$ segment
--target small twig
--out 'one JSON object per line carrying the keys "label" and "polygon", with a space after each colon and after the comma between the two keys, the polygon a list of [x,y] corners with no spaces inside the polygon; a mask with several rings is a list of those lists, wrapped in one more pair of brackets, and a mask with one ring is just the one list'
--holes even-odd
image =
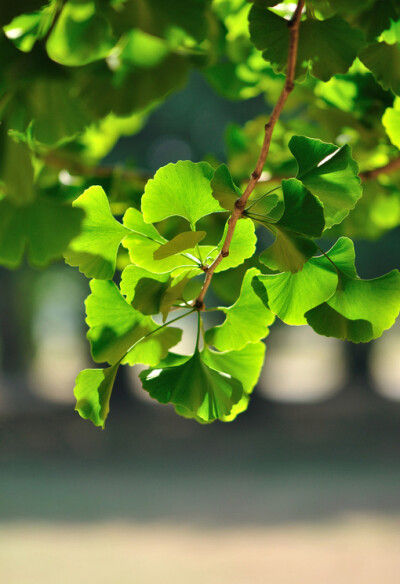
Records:
{"label": "small twig", "polygon": [[139,172],[127,169],[123,169],[115,166],[100,166],[94,167],[66,158],[61,158],[51,153],[43,157],[43,160],[47,165],[60,170],[66,170],[73,175],[102,178],[111,178],[115,176],[127,181],[136,181],[144,186],[151,176],[144,173],[142,174]]}
{"label": "small twig", "polygon": [[204,298],[212,279],[214,271],[222,260],[229,255],[229,249],[237,222],[242,217],[247,201],[252,193],[260,178],[266,162],[275,125],[279,118],[286,102],[290,94],[294,88],[295,71],[297,59],[299,31],[301,17],[305,2],[305,0],[298,0],[297,6],[292,18],[288,23],[290,30],[290,36],[286,78],[285,84],[268,122],[265,127],[265,134],[260,154],[255,168],[245,190],[239,199],[236,201],[234,209],[228,221],[228,228],[222,248],[214,262],[208,269],[202,289],[194,304],[197,308],[204,308]]}
{"label": "small twig", "polygon": [[376,178],[381,174],[393,172],[400,169],[400,157],[390,161],[390,162],[382,166],[369,171],[365,171],[359,174],[362,181],[369,180]]}

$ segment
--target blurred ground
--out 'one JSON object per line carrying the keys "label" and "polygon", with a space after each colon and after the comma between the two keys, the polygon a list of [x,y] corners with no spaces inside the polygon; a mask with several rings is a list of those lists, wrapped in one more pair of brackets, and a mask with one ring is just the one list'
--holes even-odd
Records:
{"label": "blurred ground", "polygon": [[166,408],[134,400],[130,405],[115,403],[104,433],[81,419],[69,409],[3,419],[0,429],[1,491],[0,506],[0,582],[10,584],[88,583],[149,584],[161,581],[168,584],[211,582],[226,584],[258,583],[391,584],[400,580],[400,405],[375,397],[359,401],[353,392],[318,404],[283,406],[255,397],[250,411],[233,424],[202,426],[179,418]]}

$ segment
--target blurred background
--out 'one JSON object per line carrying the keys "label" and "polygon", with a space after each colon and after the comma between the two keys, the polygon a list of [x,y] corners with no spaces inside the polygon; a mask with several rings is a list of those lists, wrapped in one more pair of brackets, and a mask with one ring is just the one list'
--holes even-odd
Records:
{"label": "blurred background", "polygon": [[[309,327],[288,327],[276,322],[268,339],[264,370],[248,410],[232,423],[203,426],[179,417],[170,409],[147,398],[137,381],[137,371],[122,368],[111,401],[111,410],[104,432],[81,419],[74,410],[73,382],[80,369],[91,365],[84,321],[84,299],[89,294],[88,280],[74,269],[57,263],[42,273],[27,266],[16,271],[0,270],[1,375],[0,380],[0,582],[8,584],[124,583],[257,583],[391,584],[400,580],[400,324],[369,345],[355,345],[318,336]],[[171,97],[151,115],[145,128],[133,137],[121,139],[103,163],[111,165],[132,163],[151,172],[164,164],[182,159],[201,160],[211,151],[222,160],[226,159],[223,136],[229,122],[240,124],[266,111],[262,98],[233,103],[217,96],[197,73],[186,88]],[[375,277],[398,266],[400,229],[391,229],[377,241],[355,241],[360,277]]]}

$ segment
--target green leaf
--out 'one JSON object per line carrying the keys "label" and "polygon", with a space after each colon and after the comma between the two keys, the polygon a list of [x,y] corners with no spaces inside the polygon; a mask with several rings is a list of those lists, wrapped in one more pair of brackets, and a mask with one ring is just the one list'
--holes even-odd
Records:
{"label": "green leaf", "polygon": [[[352,27],[338,15],[324,20],[308,19],[301,23],[298,50],[296,77],[302,76],[308,71],[315,77],[323,81],[327,81],[335,74],[347,72],[364,43],[364,36],[360,30]],[[262,52],[264,59],[270,62],[278,72],[282,73],[286,71],[289,43],[289,32],[288,21],[272,12],[262,5],[256,4],[252,8],[249,15],[251,41]]]}
{"label": "green leaf", "polygon": [[[120,287],[122,294],[125,295],[127,302],[131,304],[135,308],[144,314],[157,314],[160,310],[160,304],[163,295],[168,287],[170,278],[169,274],[155,274],[137,266],[129,265],[122,271]],[[140,308],[151,307],[151,312],[145,312]]]}
{"label": "green leaf", "polygon": [[[290,325],[307,325],[307,320],[303,314],[329,299],[335,292],[338,282],[337,272],[327,257],[321,256],[309,260],[304,265],[302,270],[293,274],[289,272],[269,275],[259,275],[253,282],[254,289],[271,311],[275,314],[284,322]],[[341,247],[339,242],[327,253],[328,257],[336,258],[336,249]]]}
{"label": "green leaf", "polygon": [[202,217],[212,213],[222,211],[221,205],[213,198],[210,182],[213,176],[213,168],[206,162],[195,163],[188,161],[180,161],[175,164],[171,163],[159,169],[153,179],[149,180],[145,188],[145,192],[142,198],[142,210],[145,222],[154,223],[175,215],[184,217],[193,226]]}
{"label": "green leaf", "polygon": [[272,324],[274,317],[272,313],[265,307],[262,301],[254,291],[252,285],[252,279],[261,272],[255,268],[251,268],[246,273],[243,280],[239,298],[231,307],[221,309],[227,315],[223,324],[212,328],[206,331],[205,338],[208,345],[212,345],[221,351],[234,350],[238,350],[244,347],[249,343],[254,343],[265,337],[269,334],[268,326]]}
{"label": "green leaf", "polygon": [[15,268],[21,263],[25,249],[27,250],[28,259],[33,266],[43,268],[51,261],[61,257],[65,249],[72,239],[79,233],[84,213],[79,209],[73,209],[70,205],[47,199],[39,198],[26,205],[15,205],[7,199],[0,200],[0,264],[10,268]]}
{"label": "green leaf", "polygon": [[285,209],[281,218],[276,223],[270,224],[270,230],[276,234],[276,239],[273,245],[263,251],[259,260],[271,269],[275,270],[296,272],[302,269],[305,262],[315,253],[317,248],[314,243],[309,237],[319,237],[324,227],[323,209],[321,204],[296,178],[282,181]]}
{"label": "green leaf", "polygon": [[111,212],[107,197],[103,190],[100,186],[92,186],[73,202],[73,207],[83,209],[86,215],[82,225],[81,234],[70,243],[68,250],[64,253],[65,261],[72,266],[76,266],[88,277],[107,280],[112,278],[115,273],[117,252],[121,242],[129,233],[128,229],[115,220]]}
{"label": "green leaf", "polygon": [[211,183],[212,193],[214,197],[219,203],[222,208],[228,211],[233,211],[235,202],[242,194],[239,188],[234,183],[227,166],[222,163],[215,171]]}
{"label": "green leaf", "polygon": [[333,225],[339,223],[347,216],[362,194],[362,188],[358,176],[358,167],[351,155],[351,148],[347,145],[339,148],[334,145],[302,136],[293,136],[289,143],[289,147],[298,164],[297,178],[316,196],[320,199],[324,207],[324,215],[327,229]]}
{"label": "green leaf", "polygon": [[234,405],[239,402],[243,394],[243,385],[228,374],[217,371],[209,367],[204,361],[201,354],[196,350],[193,356],[184,363],[180,365],[158,369],[144,370],[140,375],[143,387],[151,396],[161,403],[172,403],[180,408],[184,408],[189,416],[194,416],[205,422],[211,422],[217,419],[222,419],[230,414]]}
{"label": "green leaf", "polygon": [[87,2],[78,4],[74,2],[67,2],[63,7],[60,15],[48,38],[46,45],[47,53],[51,59],[65,66],[81,66],[106,57],[115,43],[109,22],[97,11],[94,2]]}
{"label": "green leaf", "polygon": [[388,44],[384,41],[366,46],[360,53],[359,57],[361,61],[374,75],[383,88],[392,90],[396,95],[400,95],[400,43]]}
{"label": "green leaf", "polygon": [[263,366],[266,347],[262,341],[257,343],[249,343],[242,350],[219,353],[206,347],[202,353],[204,362],[213,369],[227,373],[237,380],[242,384],[244,391],[243,395],[239,402],[233,406],[231,413],[223,418],[224,421],[230,421],[236,418],[237,415],[247,409],[250,395],[258,380]]}
{"label": "green leaf", "polygon": [[136,0],[133,2],[120,3],[119,9],[117,14],[114,18],[116,24],[123,30],[127,27],[132,28],[138,28],[151,35],[173,39],[175,33],[180,39],[183,31],[200,42],[204,37],[208,28],[207,9],[211,0],[193,0],[189,3],[185,0],[175,0],[171,3],[166,3],[165,0]]}
{"label": "green leaf", "polygon": [[177,235],[154,251],[153,257],[156,260],[164,259],[171,256],[195,247],[206,235],[206,231],[189,231],[187,232],[182,232]]}
{"label": "green leaf", "polygon": [[7,197],[11,199],[18,204],[23,204],[31,201],[34,197],[34,172],[28,148],[26,144],[14,141],[11,137],[7,136],[4,141],[1,156],[1,170],[0,179],[4,184],[4,191]]}
{"label": "green leaf", "polygon": [[326,302],[318,306],[307,313],[307,323],[319,334],[325,336],[338,338],[344,340],[348,340],[355,343],[364,342],[369,342],[373,337],[373,329],[372,325],[369,321],[361,319],[353,320],[347,318],[332,308]]}
{"label": "green leaf", "polygon": [[[141,341],[144,336],[154,332],[159,328],[150,317],[145,316],[133,308],[123,297],[115,284],[111,281],[92,280],[90,284],[92,293],[86,300],[87,323],[90,329],[87,335],[91,345],[93,359],[97,362],[108,362],[112,364],[122,361],[131,365],[138,362],[150,365],[155,365],[165,356],[170,348],[179,342],[182,334],[181,329],[171,328],[164,328]],[[140,348],[132,347],[138,342],[138,347],[143,343],[148,345]],[[144,361],[135,361],[139,358],[147,360]]]}
{"label": "green leaf", "polygon": [[368,40],[374,40],[384,31],[390,27],[392,21],[398,20],[400,16],[400,7],[397,0],[376,0],[371,7],[367,6],[372,2],[365,3],[364,8],[368,8],[358,18],[357,23],[365,32]]}
{"label": "green leaf", "polygon": [[104,428],[106,418],[109,412],[109,403],[116,375],[118,368],[118,364],[111,367],[103,369],[88,369],[81,371],[77,377],[74,392],[77,401],[75,409],[82,418],[91,420],[94,425]]}
{"label": "green leaf", "polygon": [[339,269],[339,282],[336,292],[326,302],[306,313],[307,322],[320,334],[328,336],[335,336],[355,342],[367,342],[382,335],[383,331],[391,327],[394,323],[400,309],[400,274],[398,270],[394,270],[378,278],[367,280],[362,280],[357,276],[354,264],[354,246],[350,239],[341,238],[338,243],[340,242],[340,255],[337,260],[331,253],[331,258]]}
{"label": "green leaf", "polygon": [[382,118],[382,123],[391,142],[394,145],[400,150],[400,98],[395,99],[395,107],[391,108],[387,108]]}
{"label": "green leaf", "polygon": [[[215,270],[215,274],[241,265],[245,259],[252,257],[255,252],[255,248],[257,240],[255,233],[255,229],[253,221],[247,218],[242,218],[237,222],[229,250],[229,255],[222,260]],[[215,260],[224,243],[228,227],[228,221],[225,226],[224,233],[216,249],[209,246],[209,252],[205,263],[210,264]]]}

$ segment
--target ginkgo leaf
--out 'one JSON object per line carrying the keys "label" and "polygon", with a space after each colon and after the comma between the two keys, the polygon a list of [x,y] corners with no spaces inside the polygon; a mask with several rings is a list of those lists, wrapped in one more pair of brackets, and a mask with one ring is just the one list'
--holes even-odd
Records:
{"label": "ginkgo leaf", "polygon": [[143,387],[151,396],[161,403],[171,403],[185,409],[189,415],[193,415],[205,422],[211,422],[229,415],[234,405],[239,402],[243,394],[243,386],[239,381],[228,374],[210,368],[203,360],[200,352],[196,350],[193,356],[181,365],[157,369],[144,370],[140,375]]}
{"label": "ginkgo leaf", "polygon": [[239,188],[234,183],[228,168],[224,163],[215,170],[211,183],[212,193],[214,197],[219,203],[222,208],[228,211],[232,211],[234,208],[235,202],[242,194]]}
{"label": "ginkgo leaf", "polygon": [[94,425],[104,428],[106,418],[109,412],[109,403],[117,371],[119,365],[117,364],[104,369],[87,369],[80,372],[76,379],[74,393],[77,401],[75,409],[82,418],[91,420]]}
{"label": "ginkgo leaf", "polygon": [[[132,262],[150,272],[158,274],[163,274],[170,273],[179,268],[194,268],[200,266],[200,260],[197,256],[197,251],[193,249],[161,259],[154,259],[154,255],[167,241],[157,230],[152,224],[145,223],[142,213],[134,208],[130,208],[125,214],[123,220],[124,225],[130,230],[130,234],[124,239],[123,244],[128,250]],[[212,249],[208,246],[204,251]]]}
{"label": "ginkgo leaf", "polygon": [[[350,26],[345,20],[336,15],[325,20],[309,19],[301,23],[301,30],[299,38],[296,77],[303,75],[308,71],[315,77],[327,82],[333,75],[347,72],[364,43],[363,33],[358,29]],[[268,61],[281,73],[286,70],[289,46],[289,33],[288,21],[272,12],[261,3],[255,3],[249,14],[250,32],[251,40],[258,49],[263,51],[263,58]]]}
{"label": "ginkgo leaf", "polygon": [[224,417],[222,421],[232,421],[241,413],[247,409],[251,393],[259,378],[263,366],[266,346],[262,341],[257,343],[249,343],[242,350],[225,352],[220,353],[205,347],[202,353],[204,362],[212,368],[221,371],[228,373],[242,383],[244,391],[242,398],[233,407],[229,415]]}
{"label": "ginkgo leaf", "polygon": [[181,252],[194,248],[206,235],[206,231],[189,231],[187,232],[181,232],[154,251],[153,256],[155,260],[165,259],[166,258]]}
{"label": "ginkgo leaf", "polygon": [[[90,284],[92,293],[86,300],[87,323],[90,328],[87,335],[91,345],[93,359],[97,362],[106,362],[113,364],[121,360],[132,365],[136,355],[150,354],[150,361],[143,364],[155,364],[166,355],[169,349],[180,341],[182,333],[181,329],[173,328],[163,328],[158,334],[153,332],[159,328],[151,318],[142,314],[131,306],[123,297],[115,284],[111,281],[92,280]],[[152,336],[152,352],[145,349],[142,353],[139,349],[128,351],[137,343],[147,341],[143,338],[151,333],[149,340]],[[170,342],[165,343],[166,337]]]}
{"label": "ginkgo leaf", "polygon": [[223,210],[212,194],[210,182],[213,176],[213,168],[206,162],[195,163],[188,161],[180,161],[174,164],[171,163],[159,169],[153,179],[149,180],[145,188],[145,192],[142,198],[142,209],[144,220],[148,223],[154,223],[175,215],[184,217],[192,226],[203,216]]}
{"label": "ginkgo leaf", "polygon": [[65,260],[70,266],[76,266],[88,277],[107,280],[112,278],[115,273],[117,252],[122,240],[129,234],[129,230],[118,222],[112,215],[107,197],[103,189],[99,186],[92,186],[73,202],[73,207],[83,209],[86,215],[82,227],[80,235],[72,241],[64,254]]}
{"label": "ginkgo leaf", "polygon": [[329,299],[335,292],[338,282],[337,273],[329,258],[333,260],[340,255],[342,246],[339,240],[325,256],[312,258],[305,263],[302,270],[296,273],[285,272],[280,274],[258,275],[253,282],[254,289],[271,311],[278,316],[281,320],[290,325],[304,325],[308,323],[304,315],[308,311]]}
{"label": "ginkgo leaf", "polygon": [[391,142],[400,150],[400,98],[396,98],[395,103],[393,108],[387,108],[382,118],[382,123]]}
{"label": "ginkgo leaf", "polygon": [[396,95],[400,95],[400,43],[389,44],[385,42],[379,42],[368,45],[361,51],[359,57],[361,61],[373,74],[382,87],[393,91]]}
{"label": "ginkgo leaf", "polygon": [[296,179],[282,181],[285,209],[280,219],[276,222],[269,225],[270,230],[277,236],[274,244],[262,252],[259,260],[271,269],[275,270],[296,272],[302,269],[304,264],[316,251],[316,246],[310,238],[320,236],[324,227],[323,205]]}
{"label": "ginkgo leaf", "polygon": [[71,2],[66,2],[46,42],[46,49],[50,58],[63,65],[70,66],[81,66],[106,57],[115,44],[110,24],[97,9],[94,2],[79,3]]}
{"label": "ginkgo leaf", "polygon": [[[34,189],[34,171],[31,159],[27,145],[21,142],[17,142],[7,135],[0,147],[0,191],[3,190],[7,197],[17,204],[26,204],[33,200],[35,192]],[[3,189],[1,183],[3,182]]]}
{"label": "ginkgo leaf", "polygon": [[[307,321],[318,333],[328,336],[338,336],[356,342],[367,342],[382,335],[382,333],[393,325],[400,309],[400,274],[398,270],[394,270],[378,278],[367,280],[360,279],[356,273],[354,265],[354,246],[351,240],[341,237],[341,256],[337,261],[331,257],[338,269],[339,282],[335,293],[324,303],[312,309],[305,314]],[[371,324],[369,328],[366,323]]]}
{"label": "ginkgo leaf", "polygon": [[289,147],[298,164],[298,171],[297,178],[323,203],[326,228],[341,222],[355,205],[362,194],[362,189],[358,173],[358,166],[352,157],[350,147],[346,145],[340,148],[334,145],[302,136],[293,136],[289,143]]}
{"label": "ginkgo leaf", "polygon": [[371,322],[361,319],[349,319],[329,306],[326,302],[311,310],[306,314],[308,323],[318,334],[322,335],[351,341],[355,343],[364,342],[369,342],[373,337],[373,328]]}
{"label": "ginkgo leaf", "polygon": [[138,266],[129,265],[122,271],[120,287],[121,291],[125,296],[127,301],[137,310],[143,314],[147,315],[156,314],[161,311],[161,305],[164,296],[169,287],[170,282],[170,278],[169,274],[155,274],[144,269]]}
{"label": "ginkgo leaf", "polygon": [[80,209],[75,209],[68,205],[49,199],[39,198],[25,205],[16,205],[6,198],[0,200],[0,264],[10,268],[16,268],[21,262],[26,248],[29,261],[33,266],[43,268],[51,261],[61,257],[71,240],[79,234],[84,216]]}
{"label": "ginkgo leaf", "polygon": [[249,343],[254,343],[267,336],[269,332],[268,326],[274,321],[274,315],[264,305],[262,301],[254,291],[252,284],[252,279],[261,272],[255,268],[251,268],[246,273],[243,280],[239,298],[231,307],[221,309],[227,315],[223,324],[212,328],[206,331],[205,338],[206,342],[221,351],[234,350],[238,350],[244,347]]}
{"label": "ginkgo leaf", "polygon": [[[252,220],[248,218],[242,218],[237,222],[229,249],[229,255],[222,260],[215,270],[216,273],[236,267],[242,264],[244,260],[250,257],[254,254],[257,240],[254,224]],[[228,228],[228,223],[227,221],[223,235],[217,247],[213,247],[209,246],[209,252],[206,256],[205,264],[211,264],[215,259],[223,246]]]}

